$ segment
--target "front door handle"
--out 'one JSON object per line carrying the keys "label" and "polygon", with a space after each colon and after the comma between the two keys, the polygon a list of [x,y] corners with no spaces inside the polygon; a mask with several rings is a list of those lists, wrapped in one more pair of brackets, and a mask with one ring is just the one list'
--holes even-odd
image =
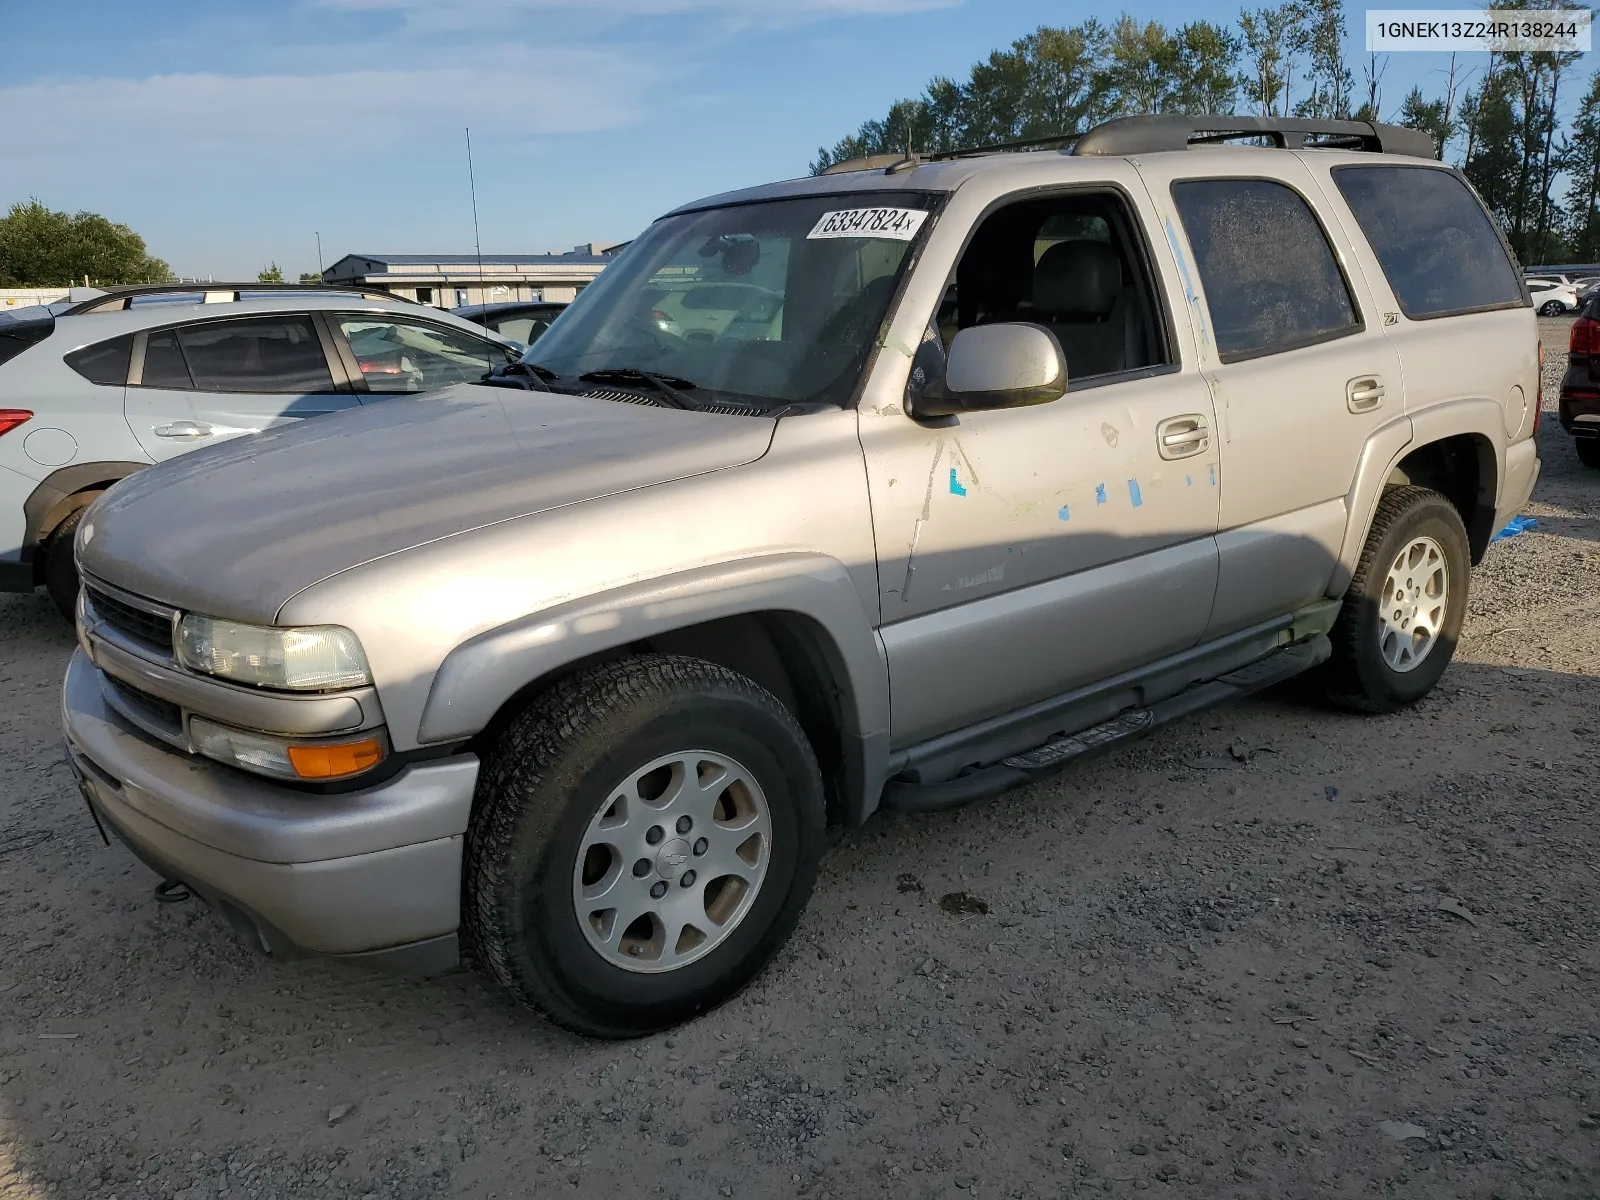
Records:
{"label": "front door handle", "polygon": [[166,439],[177,440],[192,440],[209,436],[214,432],[210,425],[191,421],[177,421],[164,425],[155,427],[153,431],[156,436]]}
{"label": "front door handle", "polygon": [[1347,385],[1347,406],[1352,413],[1364,413],[1372,411],[1381,406],[1385,393],[1385,389],[1380,379],[1370,377],[1351,380]]}
{"label": "front door handle", "polygon": [[1205,452],[1209,446],[1209,423],[1202,414],[1188,414],[1165,419],[1157,425],[1158,452],[1161,458],[1169,461],[1193,456]]}

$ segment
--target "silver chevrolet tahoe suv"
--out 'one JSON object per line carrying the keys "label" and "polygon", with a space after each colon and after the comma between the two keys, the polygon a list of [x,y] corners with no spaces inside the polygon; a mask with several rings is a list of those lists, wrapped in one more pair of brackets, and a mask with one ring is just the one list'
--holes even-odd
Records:
{"label": "silver chevrolet tahoe suv", "polygon": [[1026,782],[1078,757],[1306,670],[1342,705],[1389,713],[1427,696],[1452,658],[1474,564],[1534,486],[1540,353],[1533,311],[1508,249],[1478,198],[1415,131],[1357,122],[1161,117],[1111,121],[1061,149],[877,160],[689,204],[655,222],[516,363],[481,383],[262,432],[132,476],[94,503],[77,534],[79,640],[62,697],[70,756],[94,815],[155,870],[206,898],[253,946],[445,970],[464,947],[515,996],[584,1034],[627,1037],[671,1025],[720,1002],[756,974],[794,928],[815,882],[828,825],[864,822],[877,808],[940,809]]}

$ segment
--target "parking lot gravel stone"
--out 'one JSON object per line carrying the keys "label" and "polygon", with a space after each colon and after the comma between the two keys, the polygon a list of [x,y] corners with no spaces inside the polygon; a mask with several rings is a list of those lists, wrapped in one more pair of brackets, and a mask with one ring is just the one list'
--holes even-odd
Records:
{"label": "parking lot gravel stone", "polygon": [[1150,1192],[1195,1197],[1596,1197],[1600,1188],[1600,473],[1581,467],[1552,415],[1567,322],[1541,322],[1549,356],[1535,529],[1494,545],[1477,573],[1457,660],[1433,696],[1402,715],[1367,719],[1325,709],[1293,685],[1214,712],[1000,798],[941,816],[885,815],[834,836],[810,911],[774,965],[730,1004],[675,1032],[630,1043],[584,1043],[513,1006],[471,969],[426,982],[252,955],[198,902],[157,904],[154,876],[118,845],[102,845],[61,759],[57,687],[74,641],[42,595],[0,597],[0,1200],[334,1197],[1052,1197]]}

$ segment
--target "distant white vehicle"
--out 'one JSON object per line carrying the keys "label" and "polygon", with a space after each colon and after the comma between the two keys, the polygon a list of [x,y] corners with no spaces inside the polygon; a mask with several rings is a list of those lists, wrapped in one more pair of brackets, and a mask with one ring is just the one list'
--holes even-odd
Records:
{"label": "distant white vehicle", "polygon": [[1574,311],[1579,307],[1577,287],[1561,277],[1527,277],[1525,282],[1537,312],[1542,316],[1554,316]]}
{"label": "distant white vehicle", "polygon": [[208,283],[131,286],[110,291],[73,288],[64,301],[0,312],[0,591],[29,591],[42,584],[69,620],[79,593],[71,541],[83,510],[110,485],[147,465],[229,438],[309,417],[472,380],[519,358],[521,349],[493,330],[444,312],[354,287]]}

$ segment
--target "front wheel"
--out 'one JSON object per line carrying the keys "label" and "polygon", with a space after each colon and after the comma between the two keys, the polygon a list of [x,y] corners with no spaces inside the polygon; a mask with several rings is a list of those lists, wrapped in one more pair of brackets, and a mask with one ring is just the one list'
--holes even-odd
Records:
{"label": "front wheel", "polygon": [[693,658],[645,655],[598,666],[559,682],[516,720],[486,759],[466,840],[463,915],[471,947],[504,987],[569,1030],[597,1037],[635,1037],[671,1026],[722,1003],[757,973],[791,934],[813,887],[826,837],[822,780],[811,747],[792,715],[768,692],[731,670]]}
{"label": "front wheel", "polygon": [[1432,690],[1450,662],[1465,614],[1470,571],[1470,547],[1461,517],[1449,500],[1431,489],[1409,486],[1390,489],[1381,501],[1332,635],[1333,655],[1322,669],[1322,681],[1329,698],[1347,707],[1371,713],[1392,712],[1421,699]]}
{"label": "front wheel", "polygon": [[1559,301],[1551,300],[1544,303],[1538,310],[1539,316],[1550,317],[1559,316],[1565,311],[1565,307]]}
{"label": "front wheel", "polygon": [[69,516],[59,525],[46,543],[43,574],[46,591],[61,614],[70,622],[75,620],[80,581],[73,552],[75,535],[85,510],[80,509]]}

